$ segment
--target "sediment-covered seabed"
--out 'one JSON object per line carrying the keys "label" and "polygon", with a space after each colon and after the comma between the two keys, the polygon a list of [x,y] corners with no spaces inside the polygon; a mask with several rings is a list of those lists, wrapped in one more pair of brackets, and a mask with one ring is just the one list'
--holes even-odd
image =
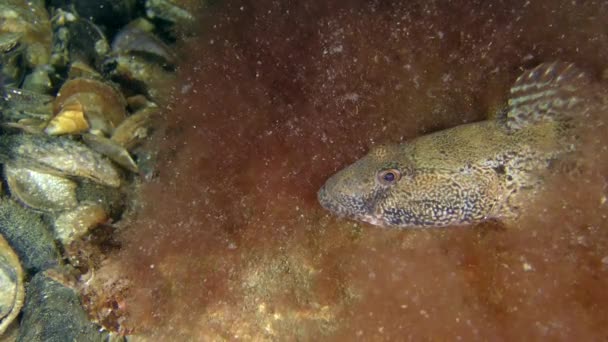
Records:
{"label": "sediment-covered seabed", "polygon": [[522,220],[510,226],[495,221],[473,226],[426,230],[389,230],[331,216],[316,203],[316,191],[331,174],[360,157],[374,144],[401,142],[432,131],[487,118],[507,104],[509,86],[523,70],[547,61],[572,61],[591,75],[600,87],[606,87],[608,53],[607,6],[606,2],[536,1],[257,1],[226,1],[201,14],[199,35],[182,43],[188,57],[179,66],[179,82],[166,117],[167,129],[155,142],[160,150],[158,174],[145,184],[137,201],[141,207],[120,230],[121,247],[97,273],[111,272],[130,281],[125,299],[126,325],[144,339],[218,340],[222,339],[289,340],[345,340],[462,339],[466,340],[569,339],[591,340],[605,337],[608,332],[608,235],[606,196],[607,146],[606,109],[574,119],[580,130],[577,156],[545,175],[547,187],[540,199],[521,208]]}

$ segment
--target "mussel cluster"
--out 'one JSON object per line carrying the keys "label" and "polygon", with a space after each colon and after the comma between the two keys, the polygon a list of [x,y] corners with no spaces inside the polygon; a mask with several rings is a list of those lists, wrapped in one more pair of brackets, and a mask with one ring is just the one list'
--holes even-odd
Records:
{"label": "mussel cluster", "polygon": [[0,6],[0,160],[4,171],[0,203],[0,340],[39,341],[72,340],[87,341],[108,339],[108,331],[126,334],[121,328],[116,303],[92,313],[84,308],[79,283],[93,271],[95,260],[89,257],[94,243],[107,238],[126,208],[125,198],[137,181],[153,172],[153,153],[141,146],[154,128],[161,108],[167,101],[178,57],[174,51],[179,29],[193,22],[193,15],[174,0],[2,0]]}

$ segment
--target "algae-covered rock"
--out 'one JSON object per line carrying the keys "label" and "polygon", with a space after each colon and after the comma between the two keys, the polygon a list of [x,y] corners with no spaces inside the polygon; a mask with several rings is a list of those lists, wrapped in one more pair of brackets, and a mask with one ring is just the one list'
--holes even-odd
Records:
{"label": "algae-covered rock", "polygon": [[6,198],[0,198],[0,234],[2,234],[16,252],[27,272],[31,274],[44,270],[57,265],[60,263],[60,254],[54,241],[52,233],[47,226],[38,215],[20,205],[14,201]]}
{"label": "algae-covered rock", "polygon": [[26,302],[23,311],[23,318],[21,322],[20,334],[17,341],[43,341],[47,342],[80,341],[105,341],[107,336],[99,332],[99,327],[90,322],[80,303],[77,293],[73,290],[52,279],[43,271],[33,277],[27,289]]}

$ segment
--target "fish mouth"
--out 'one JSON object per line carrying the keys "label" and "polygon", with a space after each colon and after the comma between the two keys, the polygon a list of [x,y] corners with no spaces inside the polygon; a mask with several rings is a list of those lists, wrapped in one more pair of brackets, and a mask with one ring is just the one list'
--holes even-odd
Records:
{"label": "fish mouth", "polygon": [[375,226],[386,227],[387,225],[386,221],[385,220],[374,215],[361,215],[363,216],[353,217],[353,219],[357,219],[365,222]]}
{"label": "fish mouth", "polygon": [[365,205],[365,201],[361,201],[358,205],[352,206],[346,205],[338,199],[331,195],[331,193],[327,191],[326,185],[323,185],[317,193],[317,198],[320,205],[325,209],[338,216],[357,221],[361,221],[378,226],[387,226],[386,221]]}

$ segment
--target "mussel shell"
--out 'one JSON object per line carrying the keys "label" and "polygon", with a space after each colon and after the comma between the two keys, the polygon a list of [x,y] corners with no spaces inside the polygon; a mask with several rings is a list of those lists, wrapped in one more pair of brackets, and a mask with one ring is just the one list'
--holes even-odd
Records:
{"label": "mussel shell", "polygon": [[102,76],[93,68],[88,64],[83,61],[77,60],[71,60],[68,73],[68,79],[84,78],[91,79],[101,80]]}
{"label": "mussel shell", "polygon": [[149,56],[149,58],[157,60],[162,63],[173,65],[177,64],[177,59],[173,50],[151,32],[149,30],[153,29],[152,25],[141,19],[131,23],[117,33],[112,43],[112,51],[116,54],[122,54],[137,53]]}
{"label": "mussel shell", "polygon": [[49,73],[53,71],[48,67],[40,66],[35,68],[27,75],[26,75],[23,83],[21,88],[43,94],[48,94],[51,92],[53,85],[50,78]]}
{"label": "mussel shell", "polygon": [[0,338],[11,323],[18,315],[23,305],[25,292],[24,287],[24,274],[18,257],[4,238],[0,234]]}
{"label": "mussel shell", "polygon": [[112,187],[118,187],[122,181],[118,172],[110,162],[98,153],[91,150],[84,145],[68,138],[61,137],[51,137],[43,135],[16,134],[0,136],[0,162],[10,162],[19,167],[23,167],[42,172],[68,177],[82,177]]}
{"label": "mussel shell", "polygon": [[48,64],[52,45],[52,36],[51,25],[48,14],[42,2],[34,1],[10,0],[3,0],[0,4],[0,34],[11,33],[16,33],[21,34],[20,43],[24,45],[25,49],[25,59],[29,67],[33,67]]}
{"label": "mussel shell", "polygon": [[175,23],[188,24],[193,22],[195,18],[189,11],[181,7],[174,2],[176,1],[166,0],[146,0],[145,4],[146,8],[146,13],[149,18],[159,18],[175,24]]}
{"label": "mussel shell", "polygon": [[[176,79],[175,73],[157,60],[152,60],[147,56],[143,56],[139,54],[129,54],[116,56],[105,60],[102,68],[104,72],[110,76],[112,80],[122,85],[124,89],[128,89],[135,93],[142,93],[156,103],[165,103],[171,94],[171,85]],[[128,96],[134,94],[125,94]]]}
{"label": "mussel shell", "polygon": [[25,76],[25,71],[26,67],[23,55],[24,49],[19,47],[8,52],[0,53],[0,75],[2,86],[14,87],[16,88],[20,86]]}
{"label": "mussel shell", "polygon": [[81,238],[87,234],[90,230],[98,225],[107,221],[108,217],[107,213],[101,205],[97,203],[90,202],[88,203],[82,203],[77,207],[71,210],[62,213],[55,219],[54,226],[55,236],[64,246],[69,244],[73,241]]}
{"label": "mussel shell", "polygon": [[30,169],[17,167],[8,162],[5,166],[5,176],[12,196],[29,207],[39,210],[47,212],[63,211],[77,206],[76,190],[77,184],[69,179],[51,174],[38,172]]}
{"label": "mussel shell", "polygon": [[0,53],[6,53],[12,50],[18,45],[23,34],[20,32],[6,32],[8,33],[0,34]]}
{"label": "mussel shell", "polygon": [[102,154],[124,168],[132,172],[137,173],[138,169],[137,165],[132,158],[127,150],[122,146],[110,139],[94,134],[87,133],[82,135],[83,141],[92,149]]}
{"label": "mussel shell", "polygon": [[70,60],[80,60],[92,65],[97,65],[110,50],[110,47],[103,31],[91,21],[80,17],[68,25],[70,35],[69,42],[69,48]]}
{"label": "mussel shell", "polygon": [[69,49],[69,45],[70,33],[69,29],[65,27],[66,21],[72,18],[71,13],[60,10],[57,10],[53,15],[52,25],[53,29],[53,40],[50,60],[50,64],[59,69],[64,68],[70,63]]}
{"label": "mussel shell", "polygon": [[54,102],[54,113],[59,113],[66,104],[77,100],[83,107],[85,113],[90,112],[100,113],[110,124],[113,129],[124,120],[126,116],[126,101],[122,94],[114,87],[108,83],[97,80],[86,78],[77,78],[66,81],[61,88]]}
{"label": "mussel shell", "polygon": [[3,102],[2,122],[17,122],[23,119],[36,119],[40,121],[48,121],[52,115],[52,107],[53,97],[30,91],[11,87],[4,87]]}
{"label": "mussel shell", "polygon": [[114,130],[111,140],[122,146],[126,149],[130,151],[150,135],[150,132],[153,128],[155,122],[160,116],[160,107],[147,107],[140,110],[128,117]]}
{"label": "mussel shell", "polygon": [[74,134],[85,132],[90,128],[89,121],[85,118],[84,109],[79,101],[73,101],[63,106],[62,110],[49,122],[44,130],[46,134],[51,135]]}

